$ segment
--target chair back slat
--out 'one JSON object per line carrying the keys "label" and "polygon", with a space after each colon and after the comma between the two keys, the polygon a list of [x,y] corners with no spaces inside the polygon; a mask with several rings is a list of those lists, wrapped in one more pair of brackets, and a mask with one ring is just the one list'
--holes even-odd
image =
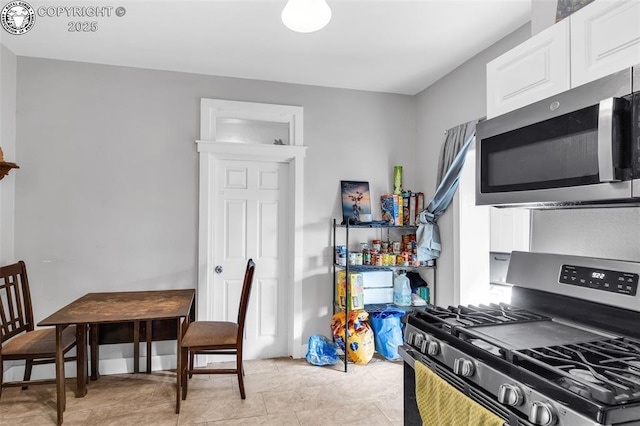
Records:
{"label": "chair back slat", "polygon": [[0,344],[20,333],[34,330],[32,305],[25,263],[22,260],[14,264],[0,267]]}
{"label": "chair back slat", "polygon": [[245,273],[241,296],[237,322],[238,324],[238,342],[242,341],[244,326],[252,287],[255,268],[255,262],[251,259],[249,259],[247,265]]}

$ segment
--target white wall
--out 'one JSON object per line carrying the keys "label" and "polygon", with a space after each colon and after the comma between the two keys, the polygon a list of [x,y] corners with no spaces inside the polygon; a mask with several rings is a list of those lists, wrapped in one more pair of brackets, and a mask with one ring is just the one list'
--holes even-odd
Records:
{"label": "white wall", "polygon": [[[19,163],[16,157],[16,74],[17,60],[15,55],[4,45],[0,44],[0,146],[3,150],[5,161]],[[15,179],[21,169],[14,169],[0,181],[0,264],[4,265],[15,261],[14,254],[14,213]]]}
{"label": "white wall", "polygon": [[454,303],[466,305],[471,304],[488,303],[490,276],[489,269],[490,233],[489,225],[490,221],[490,206],[475,206],[475,158],[476,152],[474,148],[468,152],[464,167],[461,174],[458,190],[453,204],[452,214],[459,219],[457,223],[458,230],[457,239],[454,225],[454,238],[460,242],[456,250],[459,260],[454,271],[454,280],[459,283],[459,292],[454,291]]}
{"label": "white wall", "polygon": [[[486,63],[526,40],[530,37],[530,25],[526,24],[503,39],[472,58],[443,78],[417,95],[416,120],[417,124],[416,171],[416,181],[426,189],[426,198],[430,197],[436,189],[437,167],[440,150],[445,138],[444,131],[468,121],[486,116]],[[459,299],[455,294],[460,284],[454,274],[455,267],[459,262],[454,233],[457,219],[453,213],[454,208],[450,208],[439,220],[439,224],[442,243],[442,253],[438,263],[438,280],[437,303],[443,305],[458,303]]]}
{"label": "white wall", "polygon": [[[415,130],[415,98],[409,96],[327,88],[31,58],[18,57],[18,153],[22,167],[16,181],[16,254],[28,263],[37,321],[85,292],[98,291],[196,287],[198,189],[198,160],[195,141],[198,137],[200,97],[304,106],[304,140],[306,145],[304,223],[299,232],[304,232],[303,341],[316,332],[328,335],[332,305],[331,242],[331,219],[341,217],[339,181],[343,180],[369,180],[373,199],[391,190],[393,165],[404,165],[405,185],[413,186]],[[378,206],[373,204],[374,218],[379,218]]]}

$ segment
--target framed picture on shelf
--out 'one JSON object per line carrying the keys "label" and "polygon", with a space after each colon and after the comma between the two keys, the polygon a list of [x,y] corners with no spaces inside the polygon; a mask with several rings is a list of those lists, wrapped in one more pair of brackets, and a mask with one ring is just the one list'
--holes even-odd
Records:
{"label": "framed picture on shelf", "polygon": [[369,182],[355,181],[341,181],[341,190],[343,217],[343,223],[359,223],[372,221],[371,206],[371,201],[369,189]]}

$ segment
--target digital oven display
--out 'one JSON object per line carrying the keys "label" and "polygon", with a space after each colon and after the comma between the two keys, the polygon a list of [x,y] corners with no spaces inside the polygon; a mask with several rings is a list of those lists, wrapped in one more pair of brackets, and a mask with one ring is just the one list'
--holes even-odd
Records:
{"label": "digital oven display", "polygon": [[639,276],[638,274],[592,268],[570,265],[562,265],[559,280],[560,283],[584,287],[627,295],[635,296],[638,288]]}

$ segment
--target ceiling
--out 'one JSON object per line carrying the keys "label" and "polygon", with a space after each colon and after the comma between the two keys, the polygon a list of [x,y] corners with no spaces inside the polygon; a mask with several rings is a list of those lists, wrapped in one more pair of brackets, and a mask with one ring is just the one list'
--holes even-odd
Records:
{"label": "ceiling", "polygon": [[[186,1],[182,0],[149,1],[137,0],[111,1],[28,1],[36,11],[36,20],[32,29],[24,35],[10,35],[1,29],[1,41],[17,55],[187,72],[204,74],[413,95],[427,87],[478,53],[529,21],[531,14],[531,0],[328,0],[333,15],[330,23],[319,32],[303,34],[290,31],[281,23],[280,16],[285,0]],[[110,17],[69,17],[62,9],[58,16],[41,16],[38,9],[57,15],[56,6],[113,6]],[[98,29],[94,32],[69,32],[70,23],[95,20]],[[127,9],[123,17],[114,16],[118,5]]]}

